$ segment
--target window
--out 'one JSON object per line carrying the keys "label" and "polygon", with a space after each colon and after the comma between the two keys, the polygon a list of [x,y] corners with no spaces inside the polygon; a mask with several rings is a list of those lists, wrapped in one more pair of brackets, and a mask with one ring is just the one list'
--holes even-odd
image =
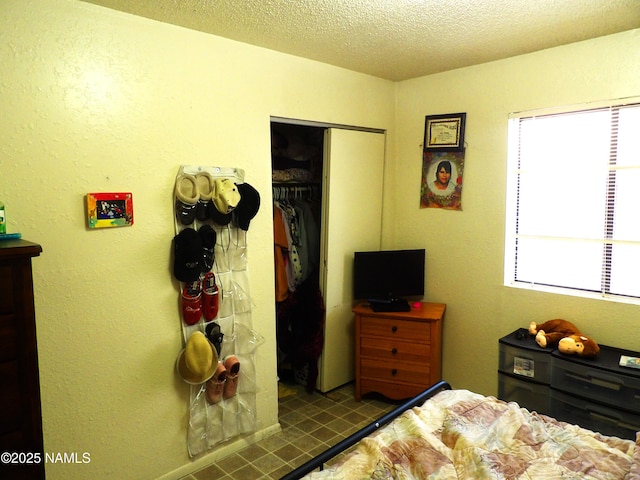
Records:
{"label": "window", "polygon": [[632,297],[640,301],[640,103],[621,103],[573,110],[514,114],[510,116],[507,192],[507,216],[505,250],[505,284],[539,289],[558,288],[567,293],[593,295],[620,299]]}

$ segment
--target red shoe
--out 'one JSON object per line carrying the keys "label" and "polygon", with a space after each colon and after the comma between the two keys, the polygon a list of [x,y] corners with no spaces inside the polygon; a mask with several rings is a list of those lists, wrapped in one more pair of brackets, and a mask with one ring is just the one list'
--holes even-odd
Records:
{"label": "red shoe", "polygon": [[199,279],[197,281],[186,284],[183,290],[181,298],[182,312],[184,322],[188,325],[193,325],[197,323],[202,316],[202,285]]}
{"label": "red shoe", "polygon": [[203,301],[203,308],[206,321],[211,321],[217,317],[219,308],[219,290],[215,280],[215,276],[211,271],[204,276]]}
{"label": "red shoe", "polygon": [[225,358],[224,365],[227,373],[226,378],[226,382],[224,386],[224,390],[223,395],[225,399],[231,398],[236,394],[237,390],[238,380],[240,369],[240,363],[238,359],[235,355],[231,355]]}
{"label": "red shoe", "polygon": [[206,396],[208,403],[212,404],[216,404],[222,399],[223,395],[224,388],[226,381],[227,373],[225,367],[222,363],[218,363],[216,371],[214,375],[211,379],[207,381],[205,390]]}

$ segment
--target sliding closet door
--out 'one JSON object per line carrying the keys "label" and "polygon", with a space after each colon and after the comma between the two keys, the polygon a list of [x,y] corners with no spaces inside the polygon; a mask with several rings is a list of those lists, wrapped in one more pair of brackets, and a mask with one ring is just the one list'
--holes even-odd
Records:
{"label": "sliding closet door", "polygon": [[380,248],[381,242],[382,199],[385,135],[380,133],[331,128],[327,130],[325,142],[323,209],[322,274],[321,283],[326,310],[324,349],[321,358],[319,376],[319,389],[325,392],[353,380],[355,367],[354,352],[355,335],[353,314],[352,271],[353,255],[355,251],[376,250]]}

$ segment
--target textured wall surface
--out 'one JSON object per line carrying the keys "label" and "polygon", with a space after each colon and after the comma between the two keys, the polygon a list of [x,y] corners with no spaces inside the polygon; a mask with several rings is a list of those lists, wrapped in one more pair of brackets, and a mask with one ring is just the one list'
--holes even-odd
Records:
{"label": "textured wall surface", "polygon": [[[567,318],[603,344],[640,351],[640,336],[628,333],[638,331],[638,305],[634,305],[504,287],[503,282],[506,181],[507,125],[509,113],[514,112],[640,95],[640,29],[603,38],[401,83],[398,87],[398,132],[395,171],[395,215],[404,219],[396,224],[391,242],[397,246],[411,245],[421,238],[427,251],[427,272],[426,287],[428,299],[448,303],[444,327],[444,375],[453,385],[492,395],[497,395],[498,338],[532,322],[540,322],[555,318]],[[418,205],[420,184],[419,148],[424,130],[424,115],[440,114],[448,112],[467,112],[465,165],[461,212],[442,211],[437,209],[404,209],[403,205]]]}
{"label": "textured wall surface", "polygon": [[[175,361],[182,344],[177,282],[172,277],[173,183],[180,165],[234,166],[246,170],[246,179],[262,194],[263,204],[249,231],[249,262],[254,328],[266,339],[256,355],[259,429],[267,432],[277,424],[277,405],[271,197],[270,115],[388,128],[392,121],[393,83],[200,33],[70,0],[3,0],[0,28],[0,197],[7,204],[8,232],[21,232],[24,238],[42,244],[43,254],[34,261],[35,291],[45,449],[49,452],[89,452],[91,463],[78,465],[47,464],[47,479],[154,479],[174,471],[172,479],[223,454],[225,447],[192,462],[187,454],[188,388],[174,373]],[[87,230],[83,200],[86,193],[132,191],[135,223],[129,227]]]}
{"label": "textured wall surface", "polygon": [[[249,254],[254,328],[266,338],[256,357],[260,427],[266,432],[277,423],[271,210],[269,206],[271,181],[269,115],[387,129],[383,238],[385,247],[423,247],[427,249],[427,299],[448,303],[444,327],[444,373],[455,386],[495,394],[498,338],[533,319],[567,316],[604,343],[640,350],[637,338],[624,332],[637,332],[637,306],[546,295],[501,287],[507,114],[512,111],[639,94],[640,31],[634,31],[530,55],[396,84],[361,74],[120,13],[73,0],[3,0],[0,23],[0,196],[7,206],[8,230],[43,245],[43,255],[33,260],[45,444],[46,452],[89,452],[90,464],[48,464],[48,480],[177,478],[225,453],[224,448],[192,462],[186,452],[187,388],[174,374],[174,363],[181,346],[177,285],[171,275],[172,203],[173,181],[180,165],[217,165],[244,168],[247,180],[263,195],[263,207],[251,225]],[[418,209],[424,115],[467,111],[467,153],[462,213]],[[84,198],[85,193],[131,190],[134,196],[135,224],[130,227],[89,231],[85,226]]]}

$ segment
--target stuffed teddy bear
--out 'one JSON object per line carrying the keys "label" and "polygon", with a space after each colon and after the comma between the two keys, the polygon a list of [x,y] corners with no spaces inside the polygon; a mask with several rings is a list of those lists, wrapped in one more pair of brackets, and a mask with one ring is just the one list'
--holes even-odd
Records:
{"label": "stuffed teddy bear", "polygon": [[575,325],[568,321],[560,319],[546,321],[538,326],[535,322],[531,322],[529,328],[529,333],[535,336],[536,342],[543,348],[557,344],[560,352],[566,354],[574,354],[584,357],[593,357],[597,355],[600,349],[598,345],[594,340],[583,335]]}

